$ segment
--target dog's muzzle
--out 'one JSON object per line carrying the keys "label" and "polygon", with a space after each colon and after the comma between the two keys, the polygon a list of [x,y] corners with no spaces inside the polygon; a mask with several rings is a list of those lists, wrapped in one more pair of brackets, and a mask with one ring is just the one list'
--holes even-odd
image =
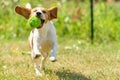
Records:
{"label": "dog's muzzle", "polygon": [[37,17],[41,17],[42,15],[42,13],[41,12],[36,12],[37,16]]}
{"label": "dog's muzzle", "polygon": [[45,21],[46,20],[42,19],[42,13],[40,12],[36,12],[36,15],[39,19],[40,17],[41,23],[41,25],[36,28],[42,28]]}

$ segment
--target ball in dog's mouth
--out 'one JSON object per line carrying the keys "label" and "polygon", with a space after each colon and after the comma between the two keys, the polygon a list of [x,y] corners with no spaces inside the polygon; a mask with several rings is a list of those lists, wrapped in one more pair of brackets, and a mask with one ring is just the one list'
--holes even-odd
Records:
{"label": "ball in dog's mouth", "polygon": [[31,27],[35,28],[41,25],[42,23],[43,25],[43,20],[41,23],[41,20],[35,16],[33,16],[29,18],[28,21],[28,22]]}
{"label": "ball in dog's mouth", "polygon": [[35,16],[33,16],[29,18],[28,21],[29,25],[34,28],[42,28],[45,21],[45,20]]}

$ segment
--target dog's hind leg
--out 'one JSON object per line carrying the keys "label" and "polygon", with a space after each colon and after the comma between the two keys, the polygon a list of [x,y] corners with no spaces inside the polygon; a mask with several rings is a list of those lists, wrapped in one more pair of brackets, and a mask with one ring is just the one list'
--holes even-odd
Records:
{"label": "dog's hind leg", "polygon": [[44,54],[43,56],[42,54],[41,60],[41,64],[39,66],[39,58],[34,58],[33,60],[35,71],[37,76],[42,76],[43,74],[42,70],[45,70],[45,62],[48,55],[49,54]]}
{"label": "dog's hind leg", "polygon": [[33,60],[35,71],[37,76],[42,76],[42,73],[40,71],[39,61],[38,60],[40,59],[37,58],[33,59]]}
{"label": "dog's hind leg", "polygon": [[40,70],[45,70],[45,62],[48,56],[48,53],[46,53],[42,54],[42,55],[40,67]]}

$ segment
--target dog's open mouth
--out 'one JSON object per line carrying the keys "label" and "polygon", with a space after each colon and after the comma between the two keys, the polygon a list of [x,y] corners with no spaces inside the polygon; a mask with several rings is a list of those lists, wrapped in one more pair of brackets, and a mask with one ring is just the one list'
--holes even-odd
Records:
{"label": "dog's open mouth", "polygon": [[36,28],[42,28],[45,21],[45,20],[40,18],[41,22],[41,24]]}

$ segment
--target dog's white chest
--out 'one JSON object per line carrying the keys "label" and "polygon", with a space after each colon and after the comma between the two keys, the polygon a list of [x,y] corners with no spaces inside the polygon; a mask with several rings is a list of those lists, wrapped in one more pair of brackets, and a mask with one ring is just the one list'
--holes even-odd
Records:
{"label": "dog's white chest", "polygon": [[[56,36],[55,29],[52,23],[53,22],[49,22],[45,24],[44,25],[41,29],[34,29],[34,32],[31,32],[30,36],[30,40],[34,42],[33,43],[34,51],[36,51],[36,54],[39,50],[36,49],[40,49],[40,53],[41,52],[44,53],[48,53],[52,50],[53,46],[53,43],[56,42]],[[32,42],[30,44],[32,47]]]}

